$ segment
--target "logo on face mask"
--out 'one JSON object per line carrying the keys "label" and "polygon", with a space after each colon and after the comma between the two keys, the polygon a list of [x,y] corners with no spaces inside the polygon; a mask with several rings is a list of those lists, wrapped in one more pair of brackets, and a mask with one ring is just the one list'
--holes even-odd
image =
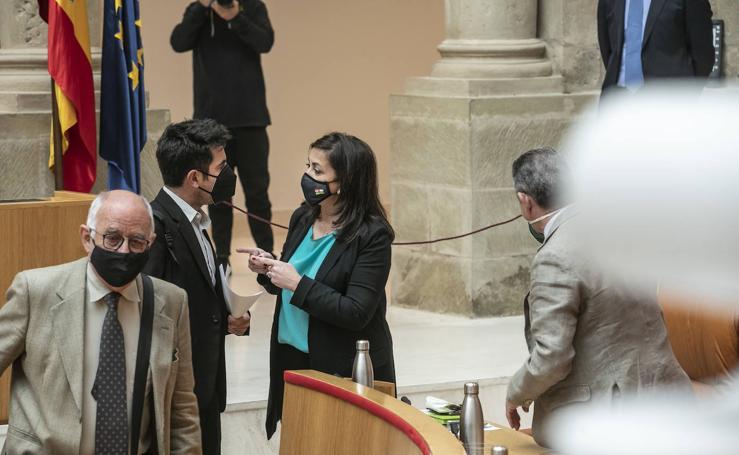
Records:
{"label": "logo on face mask", "polygon": [[310,205],[315,207],[332,195],[328,184],[332,182],[321,182],[316,180],[306,173],[304,173],[301,180],[301,186],[306,202]]}

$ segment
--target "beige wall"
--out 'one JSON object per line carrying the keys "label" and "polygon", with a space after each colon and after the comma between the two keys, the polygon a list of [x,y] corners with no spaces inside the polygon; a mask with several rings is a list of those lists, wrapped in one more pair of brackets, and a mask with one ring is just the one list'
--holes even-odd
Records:
{"label": "beige wall", "polygon": [[[380,183],[383,199],[389,202],[389,123],[388,98],[391,93],[402,93],[405,77],[429,74],[431,66],[438,56],[435,47],[444,37],[443,0],[266,0],[276,36],[274,49],[263,58],[267,86],[268,104],[274,121],[269,130],[271,141],[271,197],[275,210],[290,210],[302,199],[299,183],[310,141],[333,129],[349,132],[367,141],[377,153],[380,171]],[[146,62],[146,81],[151,107],[171,109],[173,121],[189,117],[192,112],[192,78],[190,54],[175,54],[169,46],[169,33],[180,19],[188,1],[179,0],[153,1],[141,1]]]}

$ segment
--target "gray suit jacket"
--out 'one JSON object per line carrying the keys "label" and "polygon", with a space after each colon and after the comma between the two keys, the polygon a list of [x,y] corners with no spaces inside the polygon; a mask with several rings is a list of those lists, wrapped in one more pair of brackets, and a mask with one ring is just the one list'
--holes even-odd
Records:
{"label": "gray suit jacket", "polygon": [[[84,321],[87,257],[67,264],[22,272],[17,275],[7,293],[7,302],[0,310],[0,372],[12,364],[12,380],[8,432],[3,452],[10,454],[78,454],[80,450],[83,382]],[[153,278],[155,295],[153,329],[147,399],[153,394],[156,435],[152,435],[160,454],[200,454],[200,432],[196,399],[193,390],[188,308],[186,294],[176,286]]]}
{"label": "gray suit jacket", "polygon": [[535,401],[533,434],[539,444],[548,446],[544,423],[551,413],[566,406],[593,401],[608,404],[622,394],[634,394],[649,388],[668,385],[690,390],[690,381],[676,360],[669,344],[661,311],[656,301],[656,288],[653,296],[646,296],[619,282],[615,276],[605,276],[578,249],[578,237],[575,232],[572,209],[568,209],[553,221],[553,230],[534,258],[531,270],[531,286],[527,301],[525,334],[530,356],[513,377],[508,388],[508,400],[519,406]]}

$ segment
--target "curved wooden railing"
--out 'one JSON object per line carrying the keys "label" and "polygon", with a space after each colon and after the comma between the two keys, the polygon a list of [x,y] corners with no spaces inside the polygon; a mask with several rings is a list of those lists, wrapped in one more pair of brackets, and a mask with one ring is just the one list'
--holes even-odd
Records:
{"label": "curved wooden railing", "polygon": [[444,427],[423,413],[391,396],[344,379],[311,370],[286,371],[280,450],[280,454],[374,454],[381,453],[404,454],[437,454],[464,455],[464,449],[456,438]]}

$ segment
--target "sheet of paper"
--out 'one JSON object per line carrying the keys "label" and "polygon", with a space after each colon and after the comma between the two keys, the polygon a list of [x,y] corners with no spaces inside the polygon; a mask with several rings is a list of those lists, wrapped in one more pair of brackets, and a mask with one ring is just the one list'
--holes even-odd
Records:
{"label": "sheet of paper", "polygon": [[236,293],[231,289],[228,282],[228,278],[230,271],[230,266],[225,269],[222,264],[219,268],[221,283],[223,288],[223,292],[227,307],[231,315],[238,317],[244,316],[264,292],[260,292],[247,296],[243,296]]}

